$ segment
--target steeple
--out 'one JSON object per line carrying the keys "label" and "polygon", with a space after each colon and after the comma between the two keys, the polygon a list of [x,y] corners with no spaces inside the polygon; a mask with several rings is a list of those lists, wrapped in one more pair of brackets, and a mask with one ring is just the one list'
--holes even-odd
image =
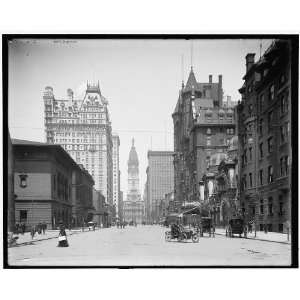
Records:
{"label": "steeple", "polygon": [[191,70],[186,84],[185,89],[185,90],[190,89],[196,89],[197,85],[197,81],[194,74],[193,69],[193,67],[191,67]]}
{"label": "steeple", "polygon": [[132,147],[134,147],[134,138],[132,138]]}

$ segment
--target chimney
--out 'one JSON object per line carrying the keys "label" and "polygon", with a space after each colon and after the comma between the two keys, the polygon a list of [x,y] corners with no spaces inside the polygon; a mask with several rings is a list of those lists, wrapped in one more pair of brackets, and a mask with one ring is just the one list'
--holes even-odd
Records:
{"label": "chimney", "polygon": [[255,53],[248,53],[246,56],[246,74],[249,71],[252,66],[253,66],[255,57]]}
{"label": "chimney", "polygon": [[219,107],[222,107],[223,103],[223,95],[222,80],[222,75],[219,75],[218,78],[219,79],[218,86],[218,103]]}
{"label": "chimney", "polygon": [[209,75],[209,83],[212,83],[212,75]]}
{"label": "chimney", "polygon": [[222,88],[222,75],[220,75],[218,76],[219,80],[219,84],[221,85]]}
{"label": "chimney", "polygon": [[67,95],[69,100],[73,100],[73,93],[72,89],[68,88],[70,89],[67,89]]}

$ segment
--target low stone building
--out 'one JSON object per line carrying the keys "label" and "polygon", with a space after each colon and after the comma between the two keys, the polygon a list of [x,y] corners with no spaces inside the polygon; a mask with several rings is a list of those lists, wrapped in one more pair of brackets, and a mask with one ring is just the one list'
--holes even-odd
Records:
{"label": "low stone building", "polygon": [[15,214],[16,222],[23,222],[28,226],[33,226],[40,222],[45,222],[48,228],[56,228],[60,222],[73,226],[80,225],[84,222],[88,222],[92,217],[93,210],[92,195],[92,190],[94,183],[93,178],[83,167],[78,165],[62,147],[58,145],[13,139],[12,142],[15,161],[14,174],[14,188],[16,197],[15,204]]}

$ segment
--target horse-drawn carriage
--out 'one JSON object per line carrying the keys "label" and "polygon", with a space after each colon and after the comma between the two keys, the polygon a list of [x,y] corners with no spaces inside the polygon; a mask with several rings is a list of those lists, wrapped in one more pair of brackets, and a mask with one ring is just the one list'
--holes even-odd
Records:
{"label": "horse-drawn carriage", "polygon": [[215,236],[215,227],[213,223],[213,221],[211,217],[202,217],[199,226],[200,236],[203,237],[204,235],[204,233],[208,233],[209,237],[213,236],[214,238]]}
{"label": "horse-drawn carriage", "polygon": [[234,237],[234,234],[239,234],[239,237],[243,236],[241,235],[243,234],[246,239],[247,237],[247,227],[243,218],[239,217],[234,217],[230,219],[226,228],[226,236],[230,237]]}

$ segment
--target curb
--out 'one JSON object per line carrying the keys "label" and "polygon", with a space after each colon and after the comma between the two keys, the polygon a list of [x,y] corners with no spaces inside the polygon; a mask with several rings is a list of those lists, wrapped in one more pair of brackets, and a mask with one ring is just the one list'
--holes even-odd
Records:
{"label": "curb", "polygon": [[[16,247],[30,244],[35,242],[39,242],[48,240],[53,239],[59,237],[57,236],[53,236],[51,237],[50,237],[42,239],[35,240],[33,239],[29,241],[20,243],[18,243],[14,246],[11,247]],[[81,231],[74,231],[76,232],[71,232],[69,235],[69,236],[80,233],[84,233]],[[87,230],[86,232],[88,232]]]}
{"label": "curb", "polygon": [[[250,240],[254,240],[267,242],[278,243],[282,244],[291,245],[291,243],[290,242],[278,241],[264,239],[252,237],[248,237],[246,238],[242,237],[242,238]],[[215,231],[216,236],[217,235],[227,236],[225,234],[221,233],[217,233]]]}

